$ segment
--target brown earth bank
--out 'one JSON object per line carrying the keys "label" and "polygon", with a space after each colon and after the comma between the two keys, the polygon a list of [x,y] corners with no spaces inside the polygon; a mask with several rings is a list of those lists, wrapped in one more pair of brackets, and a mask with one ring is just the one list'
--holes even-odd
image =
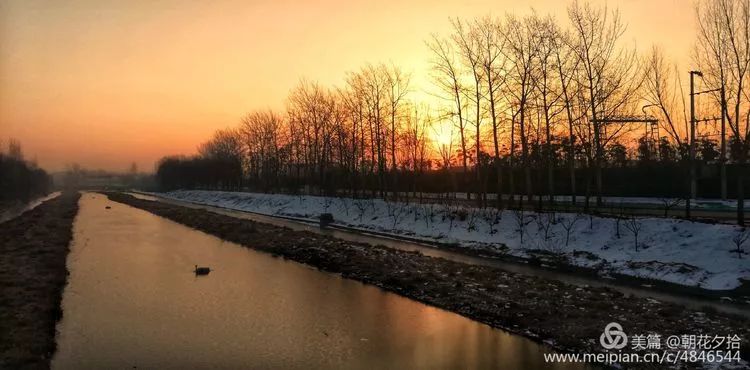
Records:
{"label": "brown earth bank", "polygon": [[0,224],[0,369],[49,369],[51,357],[55,349],[55,326],[62,313],[60,304],[67,277],[66,259],[72,237],[72,224],[78,210],[79,193],[65,193],[15,218]]}
{"label": "brown earth bank", "polygon": [[671,335],[738,335],[741,339],[742,358],[749,358],[750,321],[742,317],[719,313],[709,308],[700,311],[690,310],[680,305],[627,295],[606,287],[581,287],[554,280],[512,273],[495,267],[469,265],[385,247],[349,242],[309,232],[297,231],[191,208],[140,199],[121,193],[106,193],[111,200],[136,207],[226,240],[312,266],[322,270],[373,285],[422,302],[454,312],[484,323],[541,341],[561,351],[578,352],[603,352],[598,339],[609,322],[619,322],[627,334],[659,334],[665,339]]}

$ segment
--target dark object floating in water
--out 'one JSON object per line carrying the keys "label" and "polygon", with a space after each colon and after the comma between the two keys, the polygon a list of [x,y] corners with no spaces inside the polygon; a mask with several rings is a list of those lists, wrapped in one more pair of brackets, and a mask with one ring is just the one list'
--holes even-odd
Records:
{"label": "dark object floating in water", "polygon": [[319,216],[320,228],[324,228],[326,227],[334,221],[334,219],[331,213],[324,213]]}
{"label": "dark object floating in water", "polygon": [[199,267],[196,265],[195,264],[195,269],[194,271],[195,275],[208,275],[210,272],[211,271],[209,267]]}
{"label": "dark object floating in water", "polygon": [[111,207],[109,206],[105,206],[105,209],[111,209]]}

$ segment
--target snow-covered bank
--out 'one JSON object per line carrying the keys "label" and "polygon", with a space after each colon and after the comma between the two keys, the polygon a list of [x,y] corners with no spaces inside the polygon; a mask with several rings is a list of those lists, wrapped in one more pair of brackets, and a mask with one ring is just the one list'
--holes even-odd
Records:
{"label": "snow-covered bank", "polygon": [[[271,215],[279,215],[316,219],[322,213],[332,213],[337,224],[457,244],[464,247],[490,249],[522,257],[534,257],[546,251],[561,255],[574,265],[598,268],[602,271],[662,280],[680,284],[717,290],[737,288],[741,283],[740,279],[750,280],[750,256],[745,252],[740,259],[733,241],[741,229],[730,225],[715,225],[671,219],[645,218],[623,220],[572,214],[538,214],[531,212],[484,210],[469,207],[396,203],[379,200],[352,199],[210,191],[175,191],[158,195],[169,198]],[[749,242],[744,251],[750,250]]]}

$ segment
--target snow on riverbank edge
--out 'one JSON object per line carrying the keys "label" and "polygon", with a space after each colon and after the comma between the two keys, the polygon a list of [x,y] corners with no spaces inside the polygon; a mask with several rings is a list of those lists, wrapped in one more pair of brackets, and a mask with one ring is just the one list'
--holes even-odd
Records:
{"label": "snow on riverbank edge", "polygon": [[[699,223],[676,219],[640,218],[634,221],[565,213],[543,214],[527,211],[523,212],[430,204],[410,204],[372,199],[358,199],[212,191],[179,191],[155,194],[166,198],[270,215],[299,217],[314,220],[322,213],[332,213],[337,224],[454,244],[468,248],[477,248],[505,252],[512,255],[527,258],[542,254],[562,255],[570,264],[598,269],[607,272],[653,279],[714,290],[730,290],[742,285],[740,279],[750,280],[750,255],[746,253],[739,259],[732,238],[742,229],[732,225]],[[637,231],[638,251],[634,246]]]}

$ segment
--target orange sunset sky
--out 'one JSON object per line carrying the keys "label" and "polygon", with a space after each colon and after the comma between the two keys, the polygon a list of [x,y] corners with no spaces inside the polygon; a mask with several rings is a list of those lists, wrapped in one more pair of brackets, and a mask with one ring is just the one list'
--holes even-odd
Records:
{"label": "orange sunset sky", "polygon": [[[346,72],[355,70],[367,63],[391,62],[412,73],[412,89],[430,89],[429,54],[424,42],[433,33],[449,33],[449,17],[471,18],[488,14],[500,16],[507,12],[526,13],[533,7],[539,14],[551,13],[565,23],[567,0],[519,0],[427,1],[389,0],[369,1],[345,0],[295,1],[282,0],[208,1],[150,1],[70,0],[66,1],[2,0],[0,4],[0,139],[4,146],[8,138],[19,139],[28,158],[36,157],[40,166],[54,172],[75,161],[85,167],[124,171],[134,161],[142,171],[152,171],[155,160],[166,154],[189,154],[216,129],[235,125],[250,110],[268,108],[283,109],[287,92],[302,76],[326,85],[342,84]],[[619,8],[629,30],[622,41],[635,44],[644,54],[656,43],[686,72],[690,67],[690,54],[694,37],[693,2],[685,0],[609,0],[607,6]],[[591,0],[596,5],[605,1]]]}

